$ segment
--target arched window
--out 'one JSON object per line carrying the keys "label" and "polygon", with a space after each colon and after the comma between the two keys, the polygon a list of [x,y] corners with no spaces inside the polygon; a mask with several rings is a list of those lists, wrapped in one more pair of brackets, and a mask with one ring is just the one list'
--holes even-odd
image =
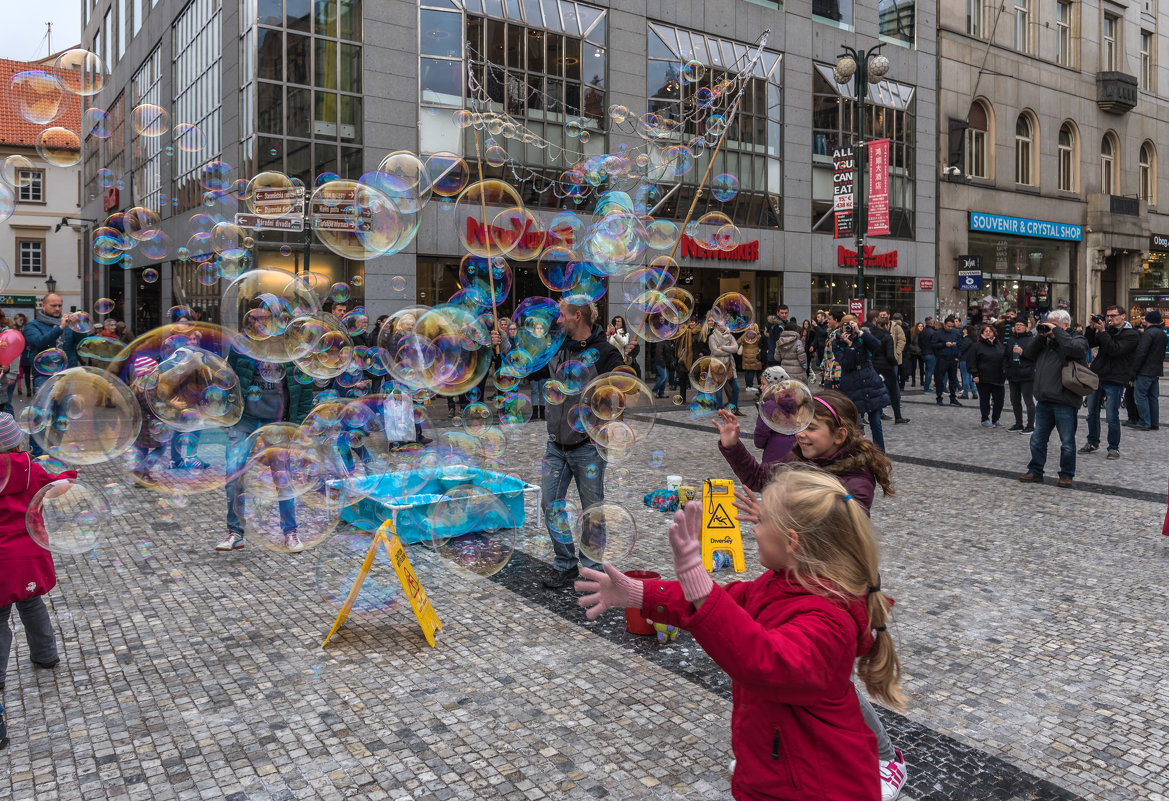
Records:
{"label": "arched window", "polygon": [[1073,125],[1069,122],[1065,122],[1061,127],[1058,134],[1058,189],[1073,192],[1078,191],[1078,174],[1076,152],[1077,136]]}
{"label": "arched window", "polygon": [[1117,153],[1118,149],[1113,135],[1110,131],[1102,137],[1100,152],[1100,177],[1101,193],[1109,195],[1118,194],[1118,184],[1116,166]]}
{"label": "arched window", "polygon": [[1154,146],[1150,141],[1146,141],[1141,146],[1139,153],[1139,163],[1140,199],[1151,205],[1156,205],[1156,156]]}
{"label": "arched window", "polygon": [[986,106],[980,101],[975,100],[970,107],[968,118],[968,126],[966,132],[966,167],[965,171],[968,176],[983,178],[990,178],[989,144],[990,138],[989,114]]}
{"label": "arched window", "polygon": [[1030,115],[1025,112],[1017,117],[1015,138],[1016,144],[1015,179],[1017,184],[1032,186],[1037,184],[1034,166],[1034,156],[1035,126]]}

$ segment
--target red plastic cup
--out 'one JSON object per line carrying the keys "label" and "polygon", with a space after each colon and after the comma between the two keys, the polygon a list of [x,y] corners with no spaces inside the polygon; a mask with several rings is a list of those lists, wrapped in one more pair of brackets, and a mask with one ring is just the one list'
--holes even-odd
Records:
{"label": "red plastic cup", "polygon": [[[636,635],[654,635],[656,631],[653,626],[642,614],[640,609],[634,608],[625,608],[626,631]],[[634,571],[624,571],[625,575],[633,579],[643,581],[661,579],[660,574],[650,571],[632,570]]]}

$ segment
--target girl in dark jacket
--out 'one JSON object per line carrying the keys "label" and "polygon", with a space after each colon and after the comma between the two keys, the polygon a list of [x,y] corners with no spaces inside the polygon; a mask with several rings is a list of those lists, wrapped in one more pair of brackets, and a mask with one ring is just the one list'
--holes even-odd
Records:
{"label": "girl in dark jacket", "polygon": [[1004,397],[1006,350],[998,338],[995,326],[983,323],[979,328],[979,337],[967,352],[967,364],[973,382],[979,390],[978,395],[983,427],[1001,427],[1000,418],[1004,403]]}
{"label": "girl in dark jacket", "polygon": [[856,316],[846,315],[841,320],[840,335],[832,345],[835,357],[841,366],[840,389],[854,404],[862,421],[867,416],[871,429],[871,441],[883,452],[885,448],[881,416],[883,408],[891,403],[886,385],[872,363],[872,354],[883,350],[882,342],[870,333],[860,328]]}

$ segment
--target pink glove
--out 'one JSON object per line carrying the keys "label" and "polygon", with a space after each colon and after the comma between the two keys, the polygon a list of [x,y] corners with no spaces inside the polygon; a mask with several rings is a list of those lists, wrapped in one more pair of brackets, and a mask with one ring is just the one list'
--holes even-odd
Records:
{"label": "pink glove", "polygon": [[643,581],[630,578],[607,562],[603,565],[604,573],[583,567],[579,568],[581,577],[588,580],[574,582],[574,590],[579,593],[592,592],[577,600],[579,604],[586,609],[586,617],[593,621],[609,608],[635,608],[640,609],[643,603]]}
{"label": "pink glove", "polygon": [[697,603],[708,596],[714,584],[702,563],[700,537],[702,516],[702,504],[698,501],[691,501],[684,509],[676,512],[673,523],[669,526],[669,537],[674,556],[675,573],[682,587],[685,599],[693,603]]}

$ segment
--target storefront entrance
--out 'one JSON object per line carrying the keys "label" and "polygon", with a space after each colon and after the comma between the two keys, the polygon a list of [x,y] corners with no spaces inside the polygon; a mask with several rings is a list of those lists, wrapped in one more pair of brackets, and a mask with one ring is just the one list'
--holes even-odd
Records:
{"label": "storefront entrance", "polygon": [[[877,276],[866,276],[865,283],[866,307],[888,310],[890,314],[901,313],[905,322],[914,322],[915,308],[914,283],[917,279],[913,277]],[[848,311],[848,301],[857,296],[857,284],[855,275],[823,274],[812,274],[812,311]]]}

